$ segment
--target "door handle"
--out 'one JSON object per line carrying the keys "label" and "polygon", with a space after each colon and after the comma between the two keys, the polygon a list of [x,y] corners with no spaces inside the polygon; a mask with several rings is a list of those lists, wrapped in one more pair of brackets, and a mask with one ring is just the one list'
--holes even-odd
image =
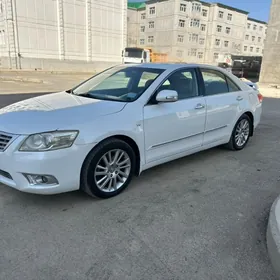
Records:
{"label": "door handle", "polygon": [[238,101],[244,100],[243,99],[243,97],[241,96],[239,96],[235,99]]}
{"label": "door handle", "polygon": [[200,103],[198,103],[195,108],[196,109],[201,109],[205,108],[205,105],[204,105]]}

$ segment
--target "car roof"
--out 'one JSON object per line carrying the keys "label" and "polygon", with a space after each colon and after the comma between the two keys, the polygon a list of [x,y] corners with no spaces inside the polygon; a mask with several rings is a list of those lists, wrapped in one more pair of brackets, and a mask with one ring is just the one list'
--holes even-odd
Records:
{"label": "car roof", "polygon": [[215,70],[221,70],[221,68],[212,65],[200,64],[178,63],[143,63],[141,64],[125,64],[126,66],[131,67],[148,68],[155,69],[174,70],[182,68],[194,68],[198,67],[209,68]]}

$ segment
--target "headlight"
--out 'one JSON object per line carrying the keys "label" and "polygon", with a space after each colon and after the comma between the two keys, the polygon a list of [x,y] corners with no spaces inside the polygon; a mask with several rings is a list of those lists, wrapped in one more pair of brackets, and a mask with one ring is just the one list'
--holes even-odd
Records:
{"label": "headlight", "polygon": [[53,132],[49,132],[37,134],[30,135],[23,143],[19,149],[19,151],[39,151],[37,152],[43,151],[47,151],[61,149],[69,147],[72,145],[78,134],[78,131],[57,131]]}

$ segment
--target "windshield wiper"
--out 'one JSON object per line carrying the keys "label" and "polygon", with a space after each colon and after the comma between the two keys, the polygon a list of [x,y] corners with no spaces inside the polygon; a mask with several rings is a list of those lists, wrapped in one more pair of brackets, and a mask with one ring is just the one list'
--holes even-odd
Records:
{"label": "windshield wiper", "polygon": [[100,94],[96,93],[88,93],[86,94],[81,95],[79,96],[83,96],[87,97],[101,100],[114,101],[125,102],[127,101],[123,100],[116,96]]}

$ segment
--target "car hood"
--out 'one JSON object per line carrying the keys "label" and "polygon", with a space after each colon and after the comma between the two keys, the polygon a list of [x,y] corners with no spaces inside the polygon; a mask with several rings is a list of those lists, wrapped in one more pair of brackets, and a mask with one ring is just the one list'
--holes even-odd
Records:
{"label": "car hood", "polygon": [[105,115],[117,113],[125,107],[126,103],[121,102],[100,100],[82,97],[63,92],[36,97],[15,103],[1,109],[0,110],[0,131],[17,134],[29,134],[60,129],[70,129],[72,128],[79,129],[78,126]]}

